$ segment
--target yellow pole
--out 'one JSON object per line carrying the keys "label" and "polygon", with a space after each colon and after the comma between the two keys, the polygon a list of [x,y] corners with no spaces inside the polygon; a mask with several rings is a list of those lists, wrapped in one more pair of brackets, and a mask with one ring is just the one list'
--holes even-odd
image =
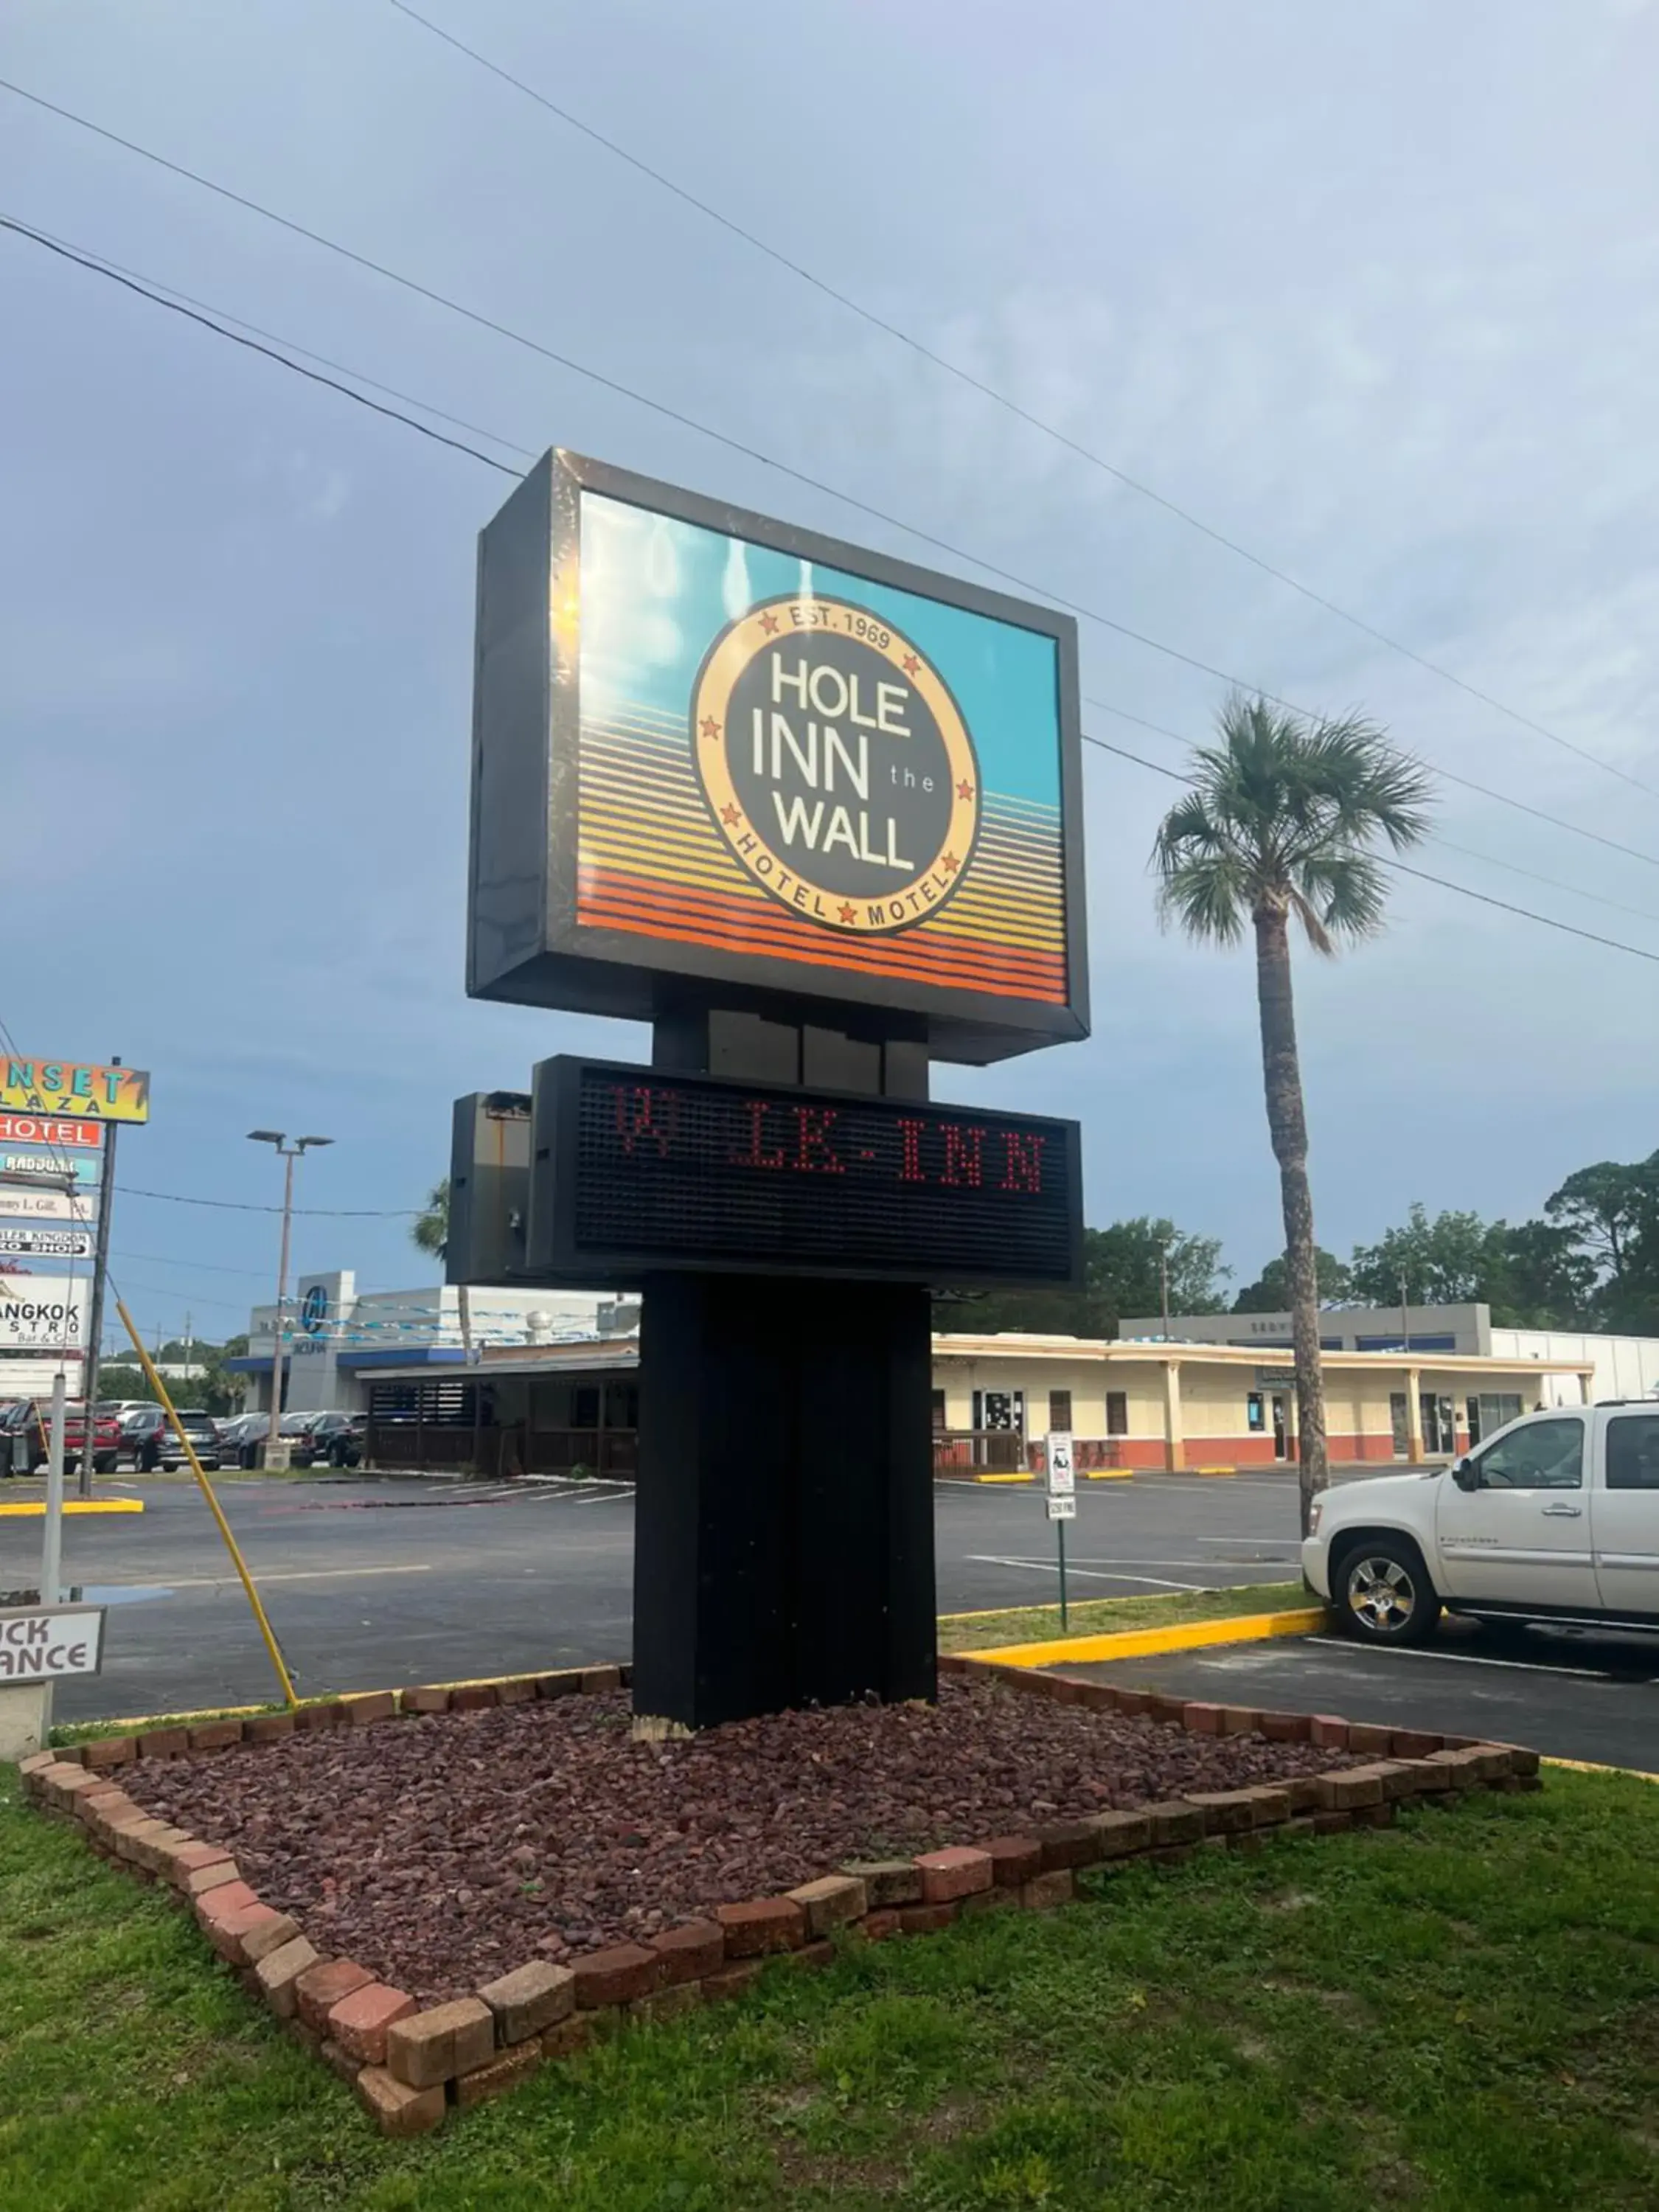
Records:
{"label": "yellow pole", "polygon": [[[171,1423],[198,1484],[210,1509],[247,1597],[281,1686],[284,1699],[291,1709],[300,1703],[282,1654],[248,1569],[187,1433],[184,1430],[165,1386],[123,1301],[117,1297],[117,1308],[148,1381]],[[93,1411],[88,1407],[88,1419],[90,1425]]]}

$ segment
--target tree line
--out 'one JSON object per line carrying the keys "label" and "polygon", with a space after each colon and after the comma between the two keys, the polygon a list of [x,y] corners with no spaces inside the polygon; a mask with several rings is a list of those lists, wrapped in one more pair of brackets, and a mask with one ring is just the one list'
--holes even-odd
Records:
{"label": "tree line", "polygon": [[[175,1406],[199,1408],[218,1417],[240,1411],[244,1395],[243,1377],[224,1364],[232,1358],[246,1355],[248,1338],[241,1334],[218,1346],[199,1340],[169,1340],[155,1356],[160,1365],[187,1362],[198,1371],[187,1379],[169,1380],[167,1387]],[[154,1401],[155,1395],[136,1358],[107,1357],[100,1364],[98,1389],[100,1401]]]}
{"label": "tree line", "polygon": [[[1659,1152],[1638,1163],[1599,1162],[1575,1171],[1544,1201],[1542,1216],[1517,1223],[1486,1219],[1472,1210],[1444,1210],[1431,1217],[1420,1202],[1373,1243],[1357,1245],[1346,1262],[1322,1248],[1315,1248],[1320,1307],[1486,1304],[1496,1326],[1659,1334]],[[1182,1230],[1166,1218],[1139,1217],[1085,1232],[1085,1286],[1079,1291],[1017,1291],[937,1297],[934,1325],[942,1329],[1118,1335],[1124,1318],[1160,1316],[1166,1302],[1170,1315],[1280,1312],[1291,1308],[1285,1261],[1276,1256],[1255,1280],[1233,1292],[1220,1239]]]}

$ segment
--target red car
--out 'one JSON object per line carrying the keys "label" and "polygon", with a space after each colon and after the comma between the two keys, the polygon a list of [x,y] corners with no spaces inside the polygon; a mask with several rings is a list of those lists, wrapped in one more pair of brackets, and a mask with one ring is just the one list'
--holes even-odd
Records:
{"label": "red car", "polygon": [[[50,1450],[50,1404],[37,1400],[17,1401],[5,1407],[0,1420],[0,1474],[27,1475],[45,1466]],[[120,1441],[119,1419],[112,1413],[97,1413],[94,1418],[92,1464],[96,1472],[107,1474],[116,1470]],[[76,1472],[86,1447],[86,1409],[83,1401],[66,1404],[64,1441],[65,1473]]]}

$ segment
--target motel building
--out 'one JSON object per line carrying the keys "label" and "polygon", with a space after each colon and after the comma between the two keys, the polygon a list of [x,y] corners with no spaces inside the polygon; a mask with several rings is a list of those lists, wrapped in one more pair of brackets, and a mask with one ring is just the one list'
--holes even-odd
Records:
{"label": "motel building", "polygon": [[[365,1458],[373,1467],[466,1470],[490,1477],[582,1471],[626,1479],[635,1472],[637,1419],[638,1305],[584,1294],[473,1290],[466,1323],[453,1290],[357,1294],[349,1273],[301,1278],[290,1327],[284,1405],[357,1409],[368,1415]],[[1297,1438],[1287,1316],[1172,1318],[1168,1339],[1134,1322],[1109,1341],[1055,1334],[944,1333],[933,1338],[933,1411],[935,1470],[944,1477],[1040,1472],[1048,1431],[1071,1431],[1081,1474],[1293,1466]],[[1370,1468],[1443,1462],[1534,1407],[1646,1395],[1659,1380],[1659,1342],[1491,1329],[1484,1309],[1417,1309],[1408,1316],[1330,1311],[1320,1316],[1332,1462]],[[269,1404],[272,1310],[255,1310],[248,1355],[240,1361],[252,1402]]]}
{"label": "motel building", "polygon": [[[934,1338],[933,1404],[936,1468],[942,1473],[1037,1471],[1042,1466],[1044,1435],[1052,1429],[1073,1433],[1079,1472],[1098,1476],[1140,1469],[1172,1471],[1293,1464],[1297,1456],[1295,1384],[1287,1349],[1176,1340],[1173,1322],[1170,1339],[1086,1340],[1059,1335],[944,1334]],[[1334,1349],[1322,1351],[1331,1462],[1369,1467],[1443,1462],[1519,1414],[1543,1404],[1589,1402],[1595,1366],[1589,1358]]]}

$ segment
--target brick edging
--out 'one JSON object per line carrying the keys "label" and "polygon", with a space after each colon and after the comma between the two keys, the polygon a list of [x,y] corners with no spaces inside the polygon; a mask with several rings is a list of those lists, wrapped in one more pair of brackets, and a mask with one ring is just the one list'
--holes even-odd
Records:
{"label": "brick edging", "polygon": [[518,2084],[543,2063],[578,2051],[605,2024],[666,2019],[747,1988],[775,1955],[809,1966],[830,1962],[836,1937],[872,1941],[933,1932],[957,1919],[998,1908],[1048,1909],[1073,1897],[1079,1871],[1137,1863],[1172,1864],[1202,1849],[1257,1850],[1270,1834],[1320,1834],[1391,1823],[1397,1803],[1419,1796],[1432,1804],[1473,1788],[1538,1789],[1539,1754],[1518,1747],[1304,1715],[1253,1711],[947,1656],[941,1672],[992,1675],[1018,1692],[1154,1719],[1200,1734],[1249,1734],[1372,1757],[1370,1764],[1066,1820],[906,1858],[853,1862],[784,1894],[721,1905],[643,1944],[621,1943],[579,1956],[567,1967],[535,1959],[459,1999],[426,2008],[349,1959],[322,1957],[295,1920],[258,1898],[228,1850],[148,1815],[121,1786],[118,1771],[135,1762],[271,1741],[302,1729],[367,1726],[396,1717],[609,1692],[627,1686],[632,1669],[613,1666],[340,1698],[287,1712],[146,1730],[27,1756],[20,1769],[26,1791],[46,1811],[79,1820],[94,1850],[180,1893],[216,1952],[301,2043],[346,2080],[384,2133],[412,2136],[439,2125],[449,2104],[465,2108]]}

